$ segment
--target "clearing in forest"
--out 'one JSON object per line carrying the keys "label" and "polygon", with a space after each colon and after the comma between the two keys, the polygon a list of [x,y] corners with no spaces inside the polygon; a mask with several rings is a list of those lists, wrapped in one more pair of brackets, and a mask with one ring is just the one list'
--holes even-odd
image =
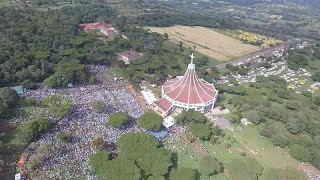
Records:
{"label": "clearing in forest", "polygon": [[180,43],[181,40],[184,46],[193,48],[200,53],[221,61],[228,61],[251,53],[260,50],[260,48],[249,44],[245,44],[240,41],[227,36],[223,34],[219,33],[207,28],[197,26],[193,27],[185,26],[173,26],[171,27],[166,27],[162,28],[154,27],[148,27],[152,32],[156,32],[162,34],[167,33],[170,40],[176,43]]}

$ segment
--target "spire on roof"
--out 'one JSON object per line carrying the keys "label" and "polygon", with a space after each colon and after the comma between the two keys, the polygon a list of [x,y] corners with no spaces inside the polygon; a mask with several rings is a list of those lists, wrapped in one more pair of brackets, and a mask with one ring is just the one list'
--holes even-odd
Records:
{"label": "spire on roof", "polygon": [[190,65],[191,64],[193,64],[193,59],[194,61],[195,57],[193,53],[190,55],[191,61]]}

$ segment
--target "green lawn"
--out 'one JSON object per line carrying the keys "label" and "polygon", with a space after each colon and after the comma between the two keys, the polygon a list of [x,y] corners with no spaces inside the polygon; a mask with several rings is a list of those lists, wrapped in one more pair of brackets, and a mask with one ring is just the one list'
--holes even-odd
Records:
{"label": "green lawn", "polygon": [[[268,138],[263,137],[259,135],[259,127],[254,125],[255,126],[244,127],[242,132],[238,131],[230,132],[232,131],[225,131],[226,136],[220,139],[220,143],[212,144],[210,142],[202,141],[197,141],[202,145],[208,150],[209,155],[216,158],[225,165],[231,162],[235,158],[241,157],[241,152],[246,152],[246,156],[251,157],[255,159],[263,166],[265,171],[273,169],[282,169],[289,166],[296,169],[298,168],[299,162],[290,156],[286,149],[277,148],[276,146],[272,144]],[[195,169],[199,169],[199,159],[204,155],[202,155],[191,147],[191,145],[182,140],[175,142],[175,148],[174,152],[177,152],[178,156],[178,166],[183,167],[189,167]],[[214,179],[228,179],[226,174],[220,174],[210,177],[201,177],[201,180]],[[231,144],[231,148],[227,148],[227,144]],[[228,174],[228,167],[225,167]],[[194,158],[190,157],[193,156]]]}

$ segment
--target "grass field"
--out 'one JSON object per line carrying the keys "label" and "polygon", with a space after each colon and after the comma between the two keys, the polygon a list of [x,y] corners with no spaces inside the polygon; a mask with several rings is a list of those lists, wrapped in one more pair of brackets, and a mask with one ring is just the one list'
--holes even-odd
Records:
{"label": "grass field", "polygon": [[[278,148],[271,143],[269,139],[259,136],[259,126],[247,126],[249,127],[244,127],[242,131],[225,131],[225,137],[221,138],[220,141],[221,143],[212,144],[206,141],[196,141],[203,146],[208,150],[208,154],[216,158],[225,165],[225,173],[209,177],[202,176],[200,180],[217,179],[234,179],[233,175],[232,177],[233,172],[230,172],[228,165],[232,160],[237,158],[241,158],[241,152],[245,152],[247,157],[251,157],[257,160],[264,168],[264,172],[277,169],[283,169],[287,167],[290,167],[298,170],[299,162],[290,156],[290,155],[286,149]],[[199,159],[204,156],[202,155],[191,147],[191,145],[183,141],[179,141],[174,143],[175,147],[172,151],[177,152],[178,156],[178,167],[187,167],[199,170]],[[229,149],[226,144],[230,144],[231,146]]]}
{"label": "grass field", "polygon": [[225,35],[209,29],[202,27],[176,26],[171,27],[160,28],[156,27],[146,27],[153,32],[156,32],[162,34],[166,33],[169,35],[169,39],[174,42],[178,44],[182,40],[184,46],[193,48],[200,53],[221,61],[228,61],[256,51],[261,50],[259,48],[252,45],[242,43],[241,41],[232,38]]}

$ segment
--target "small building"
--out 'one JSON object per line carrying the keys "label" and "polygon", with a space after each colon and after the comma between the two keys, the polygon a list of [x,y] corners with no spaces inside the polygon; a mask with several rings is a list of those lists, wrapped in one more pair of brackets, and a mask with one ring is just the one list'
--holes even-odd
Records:
{"label": "small building", "polygon": [[111,37],[117,36],[119,34],[117,30],[114,27],[113,28],[111,24],[103,23],[105,22],[102,22],[98,23],[90,23],[80,24],[81,29],[86,32],[92,31],[94,30],[98,30],[105,35]]}
{"label": "small building", "polygon": [[165,117],[171,113],[172,108],[173,104],[167,99],[166,98],[162,98],[154,102],[155,109],[159,112],[161,113],[162,117]]}
{"label": "small building", "polygon": [[144,54],[135,51],[129,50],[131,51],[126,51],[119,53],[118,54],[119,60],[120,60],[124,61],[125,65],[131,64],[130,63],[130,61],[134,60],[142,56]]}
{"label": "small building", "polygon": [[24,94],[26,92],[26,88],[25,88],[22,86],[16,86],[12,87],[9,87],[14,90],[20,95]]}

